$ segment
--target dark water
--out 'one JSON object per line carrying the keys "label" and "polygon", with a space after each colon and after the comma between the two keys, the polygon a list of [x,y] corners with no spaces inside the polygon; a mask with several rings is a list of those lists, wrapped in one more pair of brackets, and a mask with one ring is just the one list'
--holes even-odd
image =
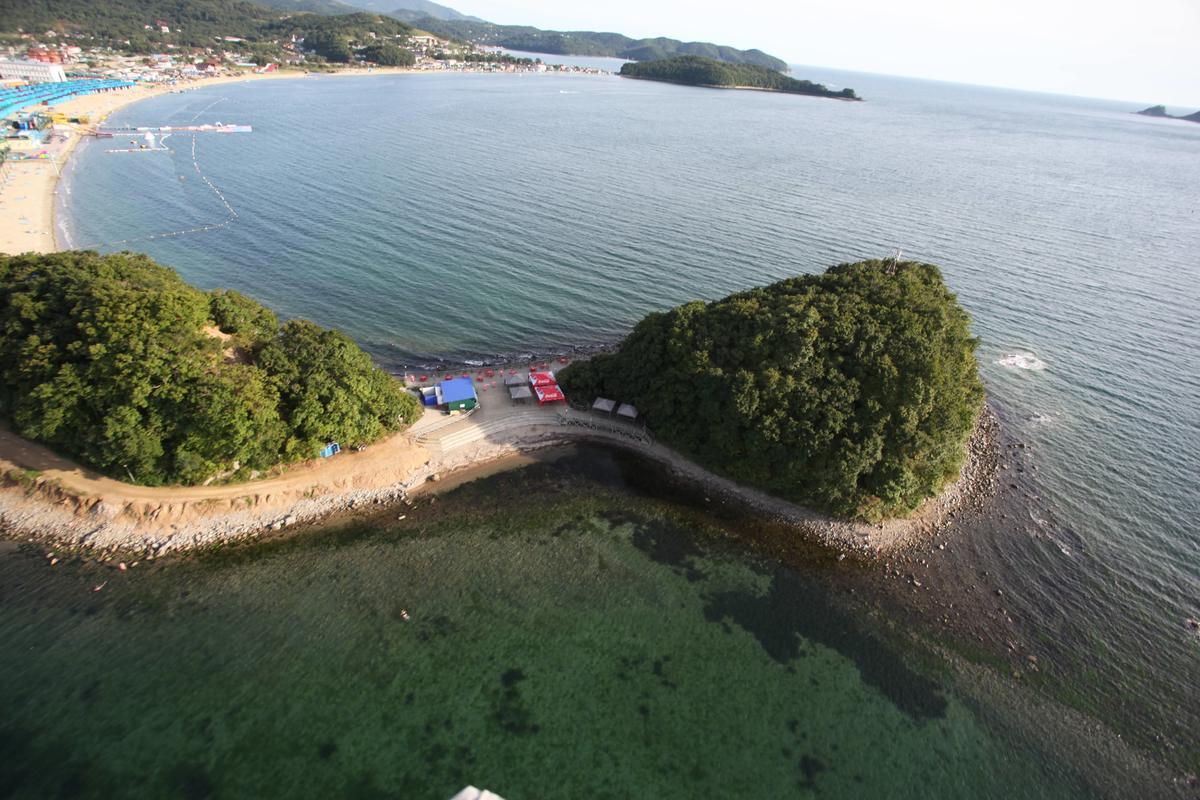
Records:
{"label": "dark water", "polygon": [[986,696],[990,682],[955,669],[881,620],[836,580],[834,562],[814,560],[801,572],[748,556],[705,507],[644,480],[645,465],[596,449],[558,453],[554,460],[463,486],[395,521],[395,513],[276,543],[242,547],[124,573],[98,565],[47,566],[38,552],[0,554],[0,630],[4,630],[0,795],[20,797],[447,797],[468,783],[492,787],[509,798],[754,796],[1053,797],[1117,796],[1150,778],[1124,756],[1060,748],[1037,727],[1045,712],[1025,716]]}
{"label": "dark water", "polygon": [[[171,153],[107,155],[102,141],[80,149],[60,192],[71,242],[146,250],[200,285],[239,288],[281,311],[346,329],[385,366],[558,349],[613,341],[647,311],[893,250],[938,263],[976,323],[984,382],[1014,444],[1002,508],[902,568],[906,576],[920,571],[924,588],[876,575],[918,627],[943,625],[957,649],[975,648],[1005,676],[1035,654],[1041,665],[1028,691],[1084,711],[1182,772],[1200,770],[1200,642],[1185,620],[1200,617],[1200,543],[1194,522],[1200,512],[1200,227],[1196,219],[1200,126],[1134,116],[1132,105],[796,68],[797,75],[857,89],[866,103],[702,90],[609,78],[473,75],[310,79],[230,86],[148,101],[125,110],[116,120],[147,124],[225,121],[254,124],[254,134],[199,137],[173,136]],[[199,174],[209,178],[239,215],[230,224],[203,234],[160,235],[226,220],[229,212]]]}

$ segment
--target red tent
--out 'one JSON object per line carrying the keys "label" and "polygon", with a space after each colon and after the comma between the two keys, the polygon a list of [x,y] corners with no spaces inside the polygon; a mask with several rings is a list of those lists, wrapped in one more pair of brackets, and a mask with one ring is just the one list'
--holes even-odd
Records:
{"label": "red tent", "polygon": [[531,385],[535,387],[542,386],[556,386],[556,380],[552,373],[546,372],[535,372],[530,372],[529,380]]}
{"label": "red tent", "polygon": [[545,386],[535,386],[534,390],[540,406],[550,402],[566,401],[565,396],[556,384],[552,384]]}

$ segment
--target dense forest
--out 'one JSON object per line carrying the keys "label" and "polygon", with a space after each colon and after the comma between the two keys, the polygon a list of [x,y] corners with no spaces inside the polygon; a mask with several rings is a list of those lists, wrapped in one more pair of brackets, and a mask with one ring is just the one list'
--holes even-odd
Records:
{"label": "dense forest", "polygon": [[202,292],[145,255],[78,252],[0,257],[0,415],[22,436],[45,443],[112,477],[148,485],[200,483],[215,478],[240,478],[280,463],[313,458],[324,444],[335,440],[345,447],[369,443],[416,420],[420,413],[419,403],[345,335],[299,319],[281,325],[269,309],[235,292]]}
{"label": "dense forest", "polygon": [[786,63],[757,49],[744,50],[707,43],[692,42],[688,43],[668,38],[658,38],[635,40],[620,34],[584,31],[549,31],[527,26],[513,26],[463,20],[441,20],[428,17],[412,22],[418,27],[440,36],[486,45],[499,46],[516,50],[560,55],[603,56],[639,60],[660,59],[682,54],[702,56],[733,64],[755,64],[771,70],[787,70]]}
{"label": "dense forest", "polygon": [[718,473],[804,505],[846,517],[873,520],[908,513],[957,475],[983,399],[968,317],[933,265],[871,261],[835,266],[823,274],[798,277],[708,303],[694,302],[643,318],[615,352],[572,364],[558,376],[566,391],[587,398],[602,396],[636,404],[659,439]]}
{"label": "dense forest", "polygon": [[771,69],[751,64],[730,64],[704,57],[687,55],[652,61],[643,61],[622,65],[621,76],[679,83],[689,85],[721,87],[748,87],[783,92],[842,99],[859,100],[853,89],[831,90],[821,84],[792,78]]}
{"label": "dense forest", "polygon": [[[87,34],[100,43],[126,48],[133,52],[162,51],[168,44],[185,47],[212,47],[216,38],[230,36],[246,39],[252,49],[296,36],[321,42],[368,42],[370,32],[380,36],[410,35],[414,28],[385,14],[356,13],[333,16],[310,13],[288,13],[244,0],[88,0],[0,0],[0,32],[10,34],[20,30],[42,33],[47,30]],[[154,24],[161,19],[171,30],[163,34]]]}

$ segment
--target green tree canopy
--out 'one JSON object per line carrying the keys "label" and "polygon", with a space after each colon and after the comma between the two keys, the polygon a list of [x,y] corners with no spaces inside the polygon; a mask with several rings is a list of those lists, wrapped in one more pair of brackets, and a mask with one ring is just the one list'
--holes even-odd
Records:
{"label": "green tree canopy", "polygon": [[[85,251],[0,258],[0,413],[21,435],[47,444],[109,475],[143,484],[196,483],[240,469],[261,470],[283,462],[314,457],[325,441],[364,444],[417,419],[419,403],[344,335],[297,319],[281,327],[271,311],[237,292],[202,293],[144,255],[124,253],[105,256]],[[212,324],[235,337],[239,350],[231,358],[227,343],[209,333]]]}
{"label": "green tree canopy", "polygon": [[873,520],[909,512],[958,474],[983,398],[968,317],[933,265],[871,261],[835,266],[823,274],[798,277],[708,303],[695,302],[643,318],[615,352],[571,365],[559,377],[566,390],[589,397],[604,396],[636,404],[659,439],[721,474],[796,502],[843,516]]}
{"label": "green tree canopy", "polygon": [[362,57],[366,60],[382,66],[393,67],[407,67],[415,65],[415,57],[412,51],[390,44],[383,44],[377,43],[365,47],[361,52]]}
{"label": "green tree canopy", "polygon": [[630,77],[700,86],[756,88],[782,92],[852,100],[859,100],[853,89],[831,90],[822,84],[792,78],[772,69],[757,64],[733,64],[700,55],[682,55],[667,58],[659,57],[655,60],[645,60],[623,64],[619,75]]}

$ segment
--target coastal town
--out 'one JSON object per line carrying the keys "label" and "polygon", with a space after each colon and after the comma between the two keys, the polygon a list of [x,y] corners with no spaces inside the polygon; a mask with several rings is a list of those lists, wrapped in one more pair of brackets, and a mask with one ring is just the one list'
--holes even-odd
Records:
{"label": "coastal town", "polygon": [[90,34],[54,31],[21,32],[18,42],[0,48],[0,82],[7,86],[15,82],[60,82],[72,78],[101,78],[163,84],[248,72],[266,73],[281,69],[324,71],[349,68],[371,70],[379,68],[405,67],[419,71],[609,74],[601,68],[547,63],[541,59],[516,56],[499,47],[445,39],[418,30],[394,35],[367,30],[361,39],[349,42],[346,51],[332,52],[321,39],[295,34],[264,44],[236,36],[214,36],[206,47],[170,43],[171,34],[180,32],[166,19],[148,20],[143,27],[160,35],[156,42],[140,45],[130,40],[101,44]]}

